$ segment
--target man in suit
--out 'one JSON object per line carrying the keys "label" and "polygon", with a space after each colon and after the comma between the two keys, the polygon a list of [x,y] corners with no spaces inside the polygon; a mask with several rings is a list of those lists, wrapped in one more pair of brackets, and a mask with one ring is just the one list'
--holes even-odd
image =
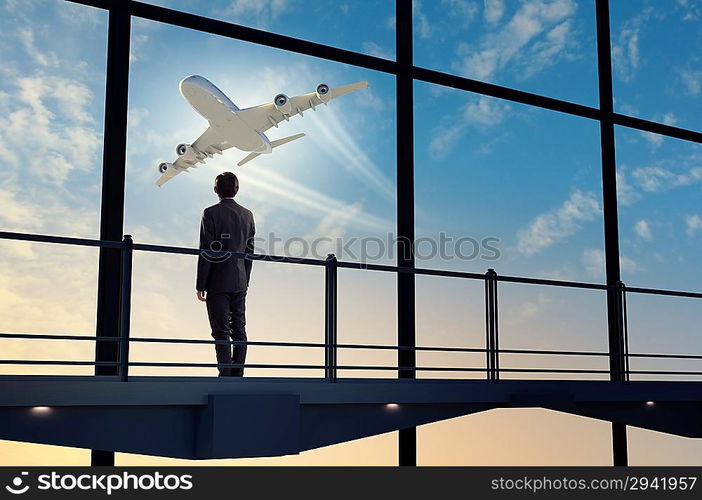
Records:
{"label": "man in suit", "polygon": [[[252,260],[228,256],[220,256],[208,254],[207,250],[243,253],[253,253],[253,240],[255,232],[253,213],[233,200],[239,189],[239,179],[231,172],[224,172],[215,178],[214,191],[220,198],[220,202],[205,209],[202,218],[200,230],[200,248],[204,250],[198,257],[196,288],[197,299],[206,303],[213,339],[220,340],[246,341],[245,318],[245,301],[251,273]],[[215,347],[217,364],[245,364],[247,346],[218,343]],[[225,367],[219,366],[219,376],[243,376],[243,367]]]}

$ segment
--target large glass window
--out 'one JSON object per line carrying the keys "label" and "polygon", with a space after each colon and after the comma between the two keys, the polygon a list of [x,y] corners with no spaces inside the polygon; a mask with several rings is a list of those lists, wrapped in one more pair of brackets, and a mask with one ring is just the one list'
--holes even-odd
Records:
{"label": "large glass window", "polygon": [[482,273],[494,267],[499,274],[587,280],[603,280],[603,264],[599,259],[603,252],[603,229],[598,125],[595,121],[508,102],[493,98],[417,83],[415,95],[416,232],[418,265]]}
{"label": "large glass window", "polygon": [[[0,6],[0,118],[0,150],[3,160],[0,170],[0,223],[4,230],[88,237],[98,237],[102,155],[107,31],[105,11],[57,0],[42,0],[35,2],[3,2]],[[81,29],[81,38],[74,36],[77,29]]]}
{"label": "large glass window", "polygon": [[702,192],[702,145],[618,126],[616,130],[621,253],[622,280],[628,285],[699,291],[702,287],[694,271],[699,265],[700,246],[702,242],[702,210],[700,203]]}
{"label": "large glass window", "polygon": [[[96,238],[99,234],[99,219],[107,28],[105,11],[61,1],[44,0],[33,2],[1,2],[0,7],[0,151],[0,229],[10,231]],[[97,279],[97,253],[95,249],[3,240],[0,244],[0,332],[57,333],[91,336],[95,331],[95,286]],[[25,340],[3,339],[2,350],[6,359],[40,359],[91,362],[94,356],[94,343],[87,341]],[[92,374],[92,366],[3,365],[0,369],[3,373],[37,373]],[[79,28],[82,37],[73,36]]]}

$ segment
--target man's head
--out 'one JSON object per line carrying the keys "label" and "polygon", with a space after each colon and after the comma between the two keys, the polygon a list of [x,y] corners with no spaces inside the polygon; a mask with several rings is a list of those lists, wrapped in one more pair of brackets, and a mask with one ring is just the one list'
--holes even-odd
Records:
{"label": "man's head", "polygon": [[231,198],[235,196],[239,189],[239,180],[233,172],[223,172],[216,177],[214,186],[214,190],[220,198]]}

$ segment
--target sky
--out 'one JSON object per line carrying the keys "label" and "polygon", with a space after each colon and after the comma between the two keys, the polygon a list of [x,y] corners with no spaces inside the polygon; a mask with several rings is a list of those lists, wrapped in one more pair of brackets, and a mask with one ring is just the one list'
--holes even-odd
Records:
{"label": "sky", "polygon": [[[202,208],[217,201],[211,190],[215,174],[233,168],[242,181],[238,201],[254,211],[261,252],[300,255],[300,240],[366,238],[368,259],[392,264],[394,256],[377,252],[377,242],[395,231],[395,84],[393,76],[135,18],[131,40],[125,229],[138,242],[195,246]],[[415,201],[418,266],[439,268],[598,282],[604,281],[602,204],[598,123],[594,121],[420,82],[415,83]],[[0,228],[7,230],[98,238],[107,17],[103,11],[56,0],[1,0],[0,9],[0,201]],[[598,103],[593,0],[415,0],[414,5],[415,65],[426,67],[591,106]],[[700,145],[617,126],[616,139],[622,279],[629,285],[700,291],[702,228],[702,149]],[[702,1],[658,1],[613,1],[611,10],[615,107],[617,112],[702,131],[702,58],[691,49],[702,43]],[[420,464],[609,464],[607,423],[535,409],[498,410],[422,427],[419,431]],[[308,135],[240,168],[234,166],[246,153],[232,150],[159,189],[154,185],[159,161],[174,161],[176,144],[193,142],[207,125],[178,93],[178,81],[192,73],[207,77],[241,108],[270,102],[279,91],[294,95],[312,91],[320,81],[334,86],[367,79],[370,87],[269,131],[271,140],[303,131]],[[96,250],[0,241],[0,331],[95,334]],[[395,58],[394,2],[386,0],[350,2],[287,0],[168,0],[154,3],[390,59]],[[501,347],[606,350],[604,293],[501,283],[500,288]],[[248,302],[250,339],[322,342],[323,336],[323,276],[321,270],[276,263],[256,263]],[[202,305],[194,300],[194,259],[162,254],[135,255],[132,335],[208,339],[208,325]],[[442,278],[417,277],[417,344],[482,347],[484,332],[482,283]],[[397,340],[395,277],[374,271],[340,271],[339,294],[339,341],[390,344]],[[702,317],[700,301],[631,295],[629,302],[630,352],[702,352],[702,341],[696,331]],[[397,454],[394,433],[290,457],[230,463],[341,464],[393,464]],[[629,428],[631,463],[697,463],[702,442]],[[7,358],[92,359],[92,342],[3,341]],[[134,345],[133,360],[212,362],[210,347]],[[15,464],[52,459],[79,464],[88,459],[84,451],[0,442]],[[321,363],[321,351],[252,347],[249,360],[254,363]],[[603,360],[543,359],[504,356],[502,366],[607,368]],[[482,356],[423,354],[417,357],[422,365],[482,366]],[[393,365],[391,353],[339,353],[340,363]],[[2,367],[2,373],[90,373],[88,368]],[[482,246],[476,258],[458,258],[450,251],[460,237],[464,257],[472,252],[471,242],[491,238],[499,256]],[[701,369],[697,363],[635,361],[632,368]],[[168,463],[153,458],[119,454],[117,464]],[[446,255],[432,255],[432,241],[451,238]],[[361,260],[359,243],[338,255],[345,260]],[[496,453],[491,443],[507,434],[510,445]],[[390,372],[343,373],[343,376],[393,376]],[[164,375],[164,368],[134,369],[133,373]],[[189,369],[178,374],[211,375],[215,370]],[[317,253],[338,252],[332,244],[320,244]],[[313,369],[283,374],[320,377]],[[282,371],[249,371],[256,375],[282,375]]]}

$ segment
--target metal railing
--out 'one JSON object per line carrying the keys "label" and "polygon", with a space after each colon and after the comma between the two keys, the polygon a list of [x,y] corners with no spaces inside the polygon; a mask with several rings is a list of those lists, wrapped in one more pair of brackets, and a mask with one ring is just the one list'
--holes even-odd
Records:
{"label": "metal railing", "polygon": [[[324,379],[335,383],[339,370],[454,372],[484,373],[487,380],[498,382],[501,373],[582,374],[619,375],[627,382],[632,375],[659,375],[702,376],[702,371],[632,370],[630,366],[631,358],[702,360],[702,354],[629,353],[627,294],[631,293],[693,298],[702,298],[702,293],[698,292],[629,287],[620,282],[616,286],[619,302],[619,315],[624,340],[621,352],[564,350],[504,349],[499,348],[498,305],[498,282],[504,282],[607,291],[609,287],[604,284],[498,275],[494,269],[489,269],[485,274],[465,272],[339,261],[332,253],[325,260],[207,250],[207,255],[323,267],[325,275],[325,338],[323,343],[307,342],[238,341],[150,337],[130,337],[132,265],[134,251],[200,256],[203,249],[135,243],[130,235],[125,235],[122,242],[10,232],[0,232],[0,240],[9,240],[116,249],[121,249],[120,316],[119,337],[56,334],[0,333],[0,339],[66,340],[119,343],[119,361],[87,361],[0,359],[0,365],[110,366],[119,368],[119,376],[122,381],[128,381],[130,367],[243,367],[247,368],[324,370]],[[337,336],[337,276],[339,268],[482,280],[485,285],[485,348],[439,346],[415,346],[339,343]],[[267,364],[261,363],[235,364],[129,361],[130,344],[135,343],[208,344],[226,343],[232,345],[312,348],[324,350],[324,364]],[[337,354],[340,349],[359,350],[378,350],[486,354],[486,365],[479,367],[457,366],[432,366],[338,365]],[[500,354],[601,357],[619,361],[621,369],[557,368],[504,368],[500,366]]]}

